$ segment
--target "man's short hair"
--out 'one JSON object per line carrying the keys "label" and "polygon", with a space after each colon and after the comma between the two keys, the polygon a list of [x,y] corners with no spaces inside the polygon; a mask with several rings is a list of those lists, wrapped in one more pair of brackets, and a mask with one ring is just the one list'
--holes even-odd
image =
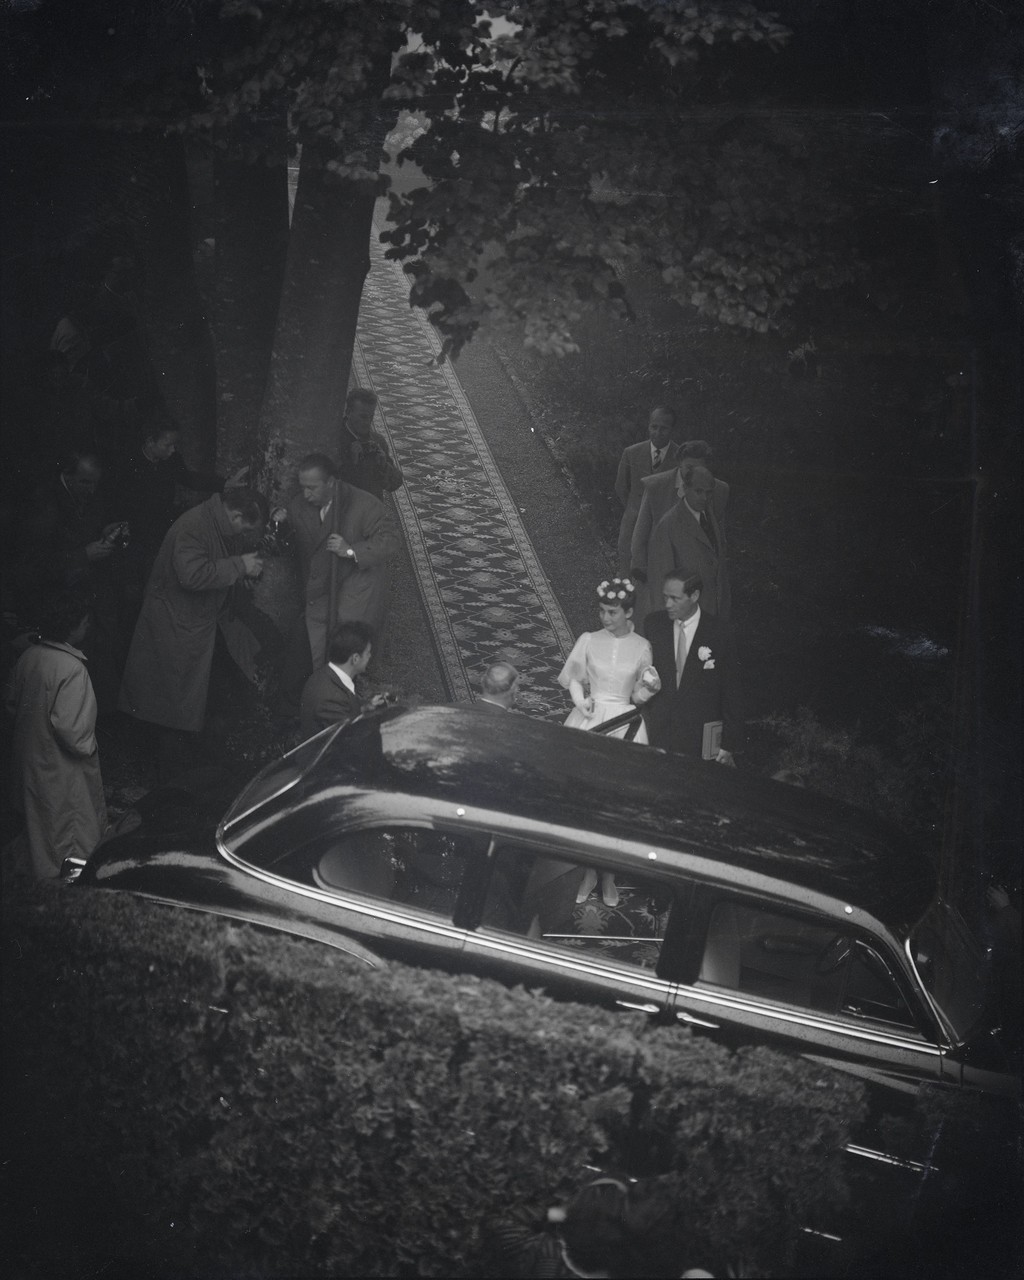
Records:
{"label": "man's short hair", "polygon": [[680,467],[680,472],[683,485],[689,488],[692,484],[696,470],[705,470],[714,480],[714,476],[710,466],[706,460],[687,460]]}
{"label": "man's short hair", "polygon": [[62,643],[66,641],[73,630],[87,614],[91,614],[93,603],[91,594],[86,588],[76,587],[66,592],[54,593],[46,598],[39,607],[36,619],[36,629],[41,639]]}
{"label": "man's short hair", "polygon": [[500,661],[489,666],[482,676],[481,682],[482,692],[490,696],[495,696],[508,693],[519,678],[519,673],[515,667],[509,663]]}
{"label": "man's short hair", "polygon": [[670,425],[674,427],[676,422],[676,411],[670,406],[663,404],[656,404],[650,411],[650,416],[656,413],[662,413],[668,416],[670,420]]}
{"label": "man's short hair", "polygon": [[320,471],[325,478],[331,478],[336,476],[338,472],[337,464],[325,454],[318,452],[307,454],[298,464],[297,469],[299,473],[315,469]]}
{"label": "man's short hair", "polygon": [[370,625],[357,620],[341,623],[332,637],[328,649],[328,661],[342,666],[355,654],[361,654],[374,639],[374,630]]}
{"label": "man's short hair", "polygon": [[181,429],[179,424],[165,409],[159,409],[148,415],[138,430],[137,437],[140,445],[144,445],[161,437],[168,434],[179,434]]}
{"label": "man's short hair", "polygon": [[700,461],[710,469],[713,458],[713,447],[705,440],[694,440],[683,443],[679,449],[679,457],[683,459]]}
{"label": "man's short hair", "polygon": [[66,476],[76,474],[82,462],[87,462],[96,469],[103,470],[103,460],[95,450],[89,449],[71,449],[62,454],[58,462],[58,470],[60,474]]}
{"label": "man's short hair", "polygon": [[675,582],[681,585],[685,593],[690,596],[702,589],[702,577],[698,574],[684,575],[681,571],[673,570],[665,575],[662,586],[666,586],[670,582]]}
{"label": "man's short hair", "polygon": [[266,500],[256,491],[246,487],[226,488],[221,496],[224,507],[228,510],[240,514],[247,525],[253,526],[262,524],[266,518]]}
{"label": "man's short hair", "polygon": [[346,408],[355,404],[361,403],[375,407],[378,405],[378,398],[375,393],[367,388],[358,387],[350,391],[346,400]]}

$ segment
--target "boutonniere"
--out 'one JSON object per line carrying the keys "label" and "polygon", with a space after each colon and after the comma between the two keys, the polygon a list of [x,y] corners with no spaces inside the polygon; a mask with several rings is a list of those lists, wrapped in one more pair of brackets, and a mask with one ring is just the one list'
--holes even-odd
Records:
{"label": "boutonniere", "polygon": [[704,670],[711,670],[715,669],[715,661],[712,655],[712,649],[705,645],[698,648],[697,655],[698,659],[702,661]]}

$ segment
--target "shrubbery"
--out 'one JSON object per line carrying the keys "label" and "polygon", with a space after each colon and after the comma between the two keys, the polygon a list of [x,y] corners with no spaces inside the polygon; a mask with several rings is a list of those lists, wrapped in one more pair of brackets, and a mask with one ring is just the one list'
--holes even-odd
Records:
{"label": "shrubbery", "polygon": [[113,894],[80,889],[41,890],[6,904],[4,990],[7,1051],[5,1093],[20,1213],[32,1209],[31,1240],[71,1227],[84,1257],[138,1276],[495,1275],[480,1232],[485,1220],[517,1208],[539,1211],[580,1185],[589,1164],[624,1173],[678,1170],[695,1225],[762,1273],[787,1269],[802,1224],[825,1219],[846,1195],[840,1147],[864,1110],[860,1084],[822,1068],[762,1050],[733,1054],[685,1032],[476,980],[399,967],[374,972],[324,947]]}

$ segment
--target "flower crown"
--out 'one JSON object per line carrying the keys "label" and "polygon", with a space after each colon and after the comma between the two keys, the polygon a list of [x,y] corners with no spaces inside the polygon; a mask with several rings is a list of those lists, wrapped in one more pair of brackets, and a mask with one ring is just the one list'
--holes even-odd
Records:
{"label": "flower crown", "polygon": [[612,605],[623,604],[627,600],[635,596],[636,587],[630,578],[614,578],[601,582],[596,589],[596,593],[601,601]]}

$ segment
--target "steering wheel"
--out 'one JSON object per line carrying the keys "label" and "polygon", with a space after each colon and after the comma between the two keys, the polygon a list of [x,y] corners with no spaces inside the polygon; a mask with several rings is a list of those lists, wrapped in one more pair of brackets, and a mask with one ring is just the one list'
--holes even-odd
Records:
{"label": "steering wheel", "polygon": [[839,969],[848,959],[852,951],[853,941],[849,935],[838,934],[827,943],[819,953],[815,962],[815,971],[821,975],[831,974]]}

